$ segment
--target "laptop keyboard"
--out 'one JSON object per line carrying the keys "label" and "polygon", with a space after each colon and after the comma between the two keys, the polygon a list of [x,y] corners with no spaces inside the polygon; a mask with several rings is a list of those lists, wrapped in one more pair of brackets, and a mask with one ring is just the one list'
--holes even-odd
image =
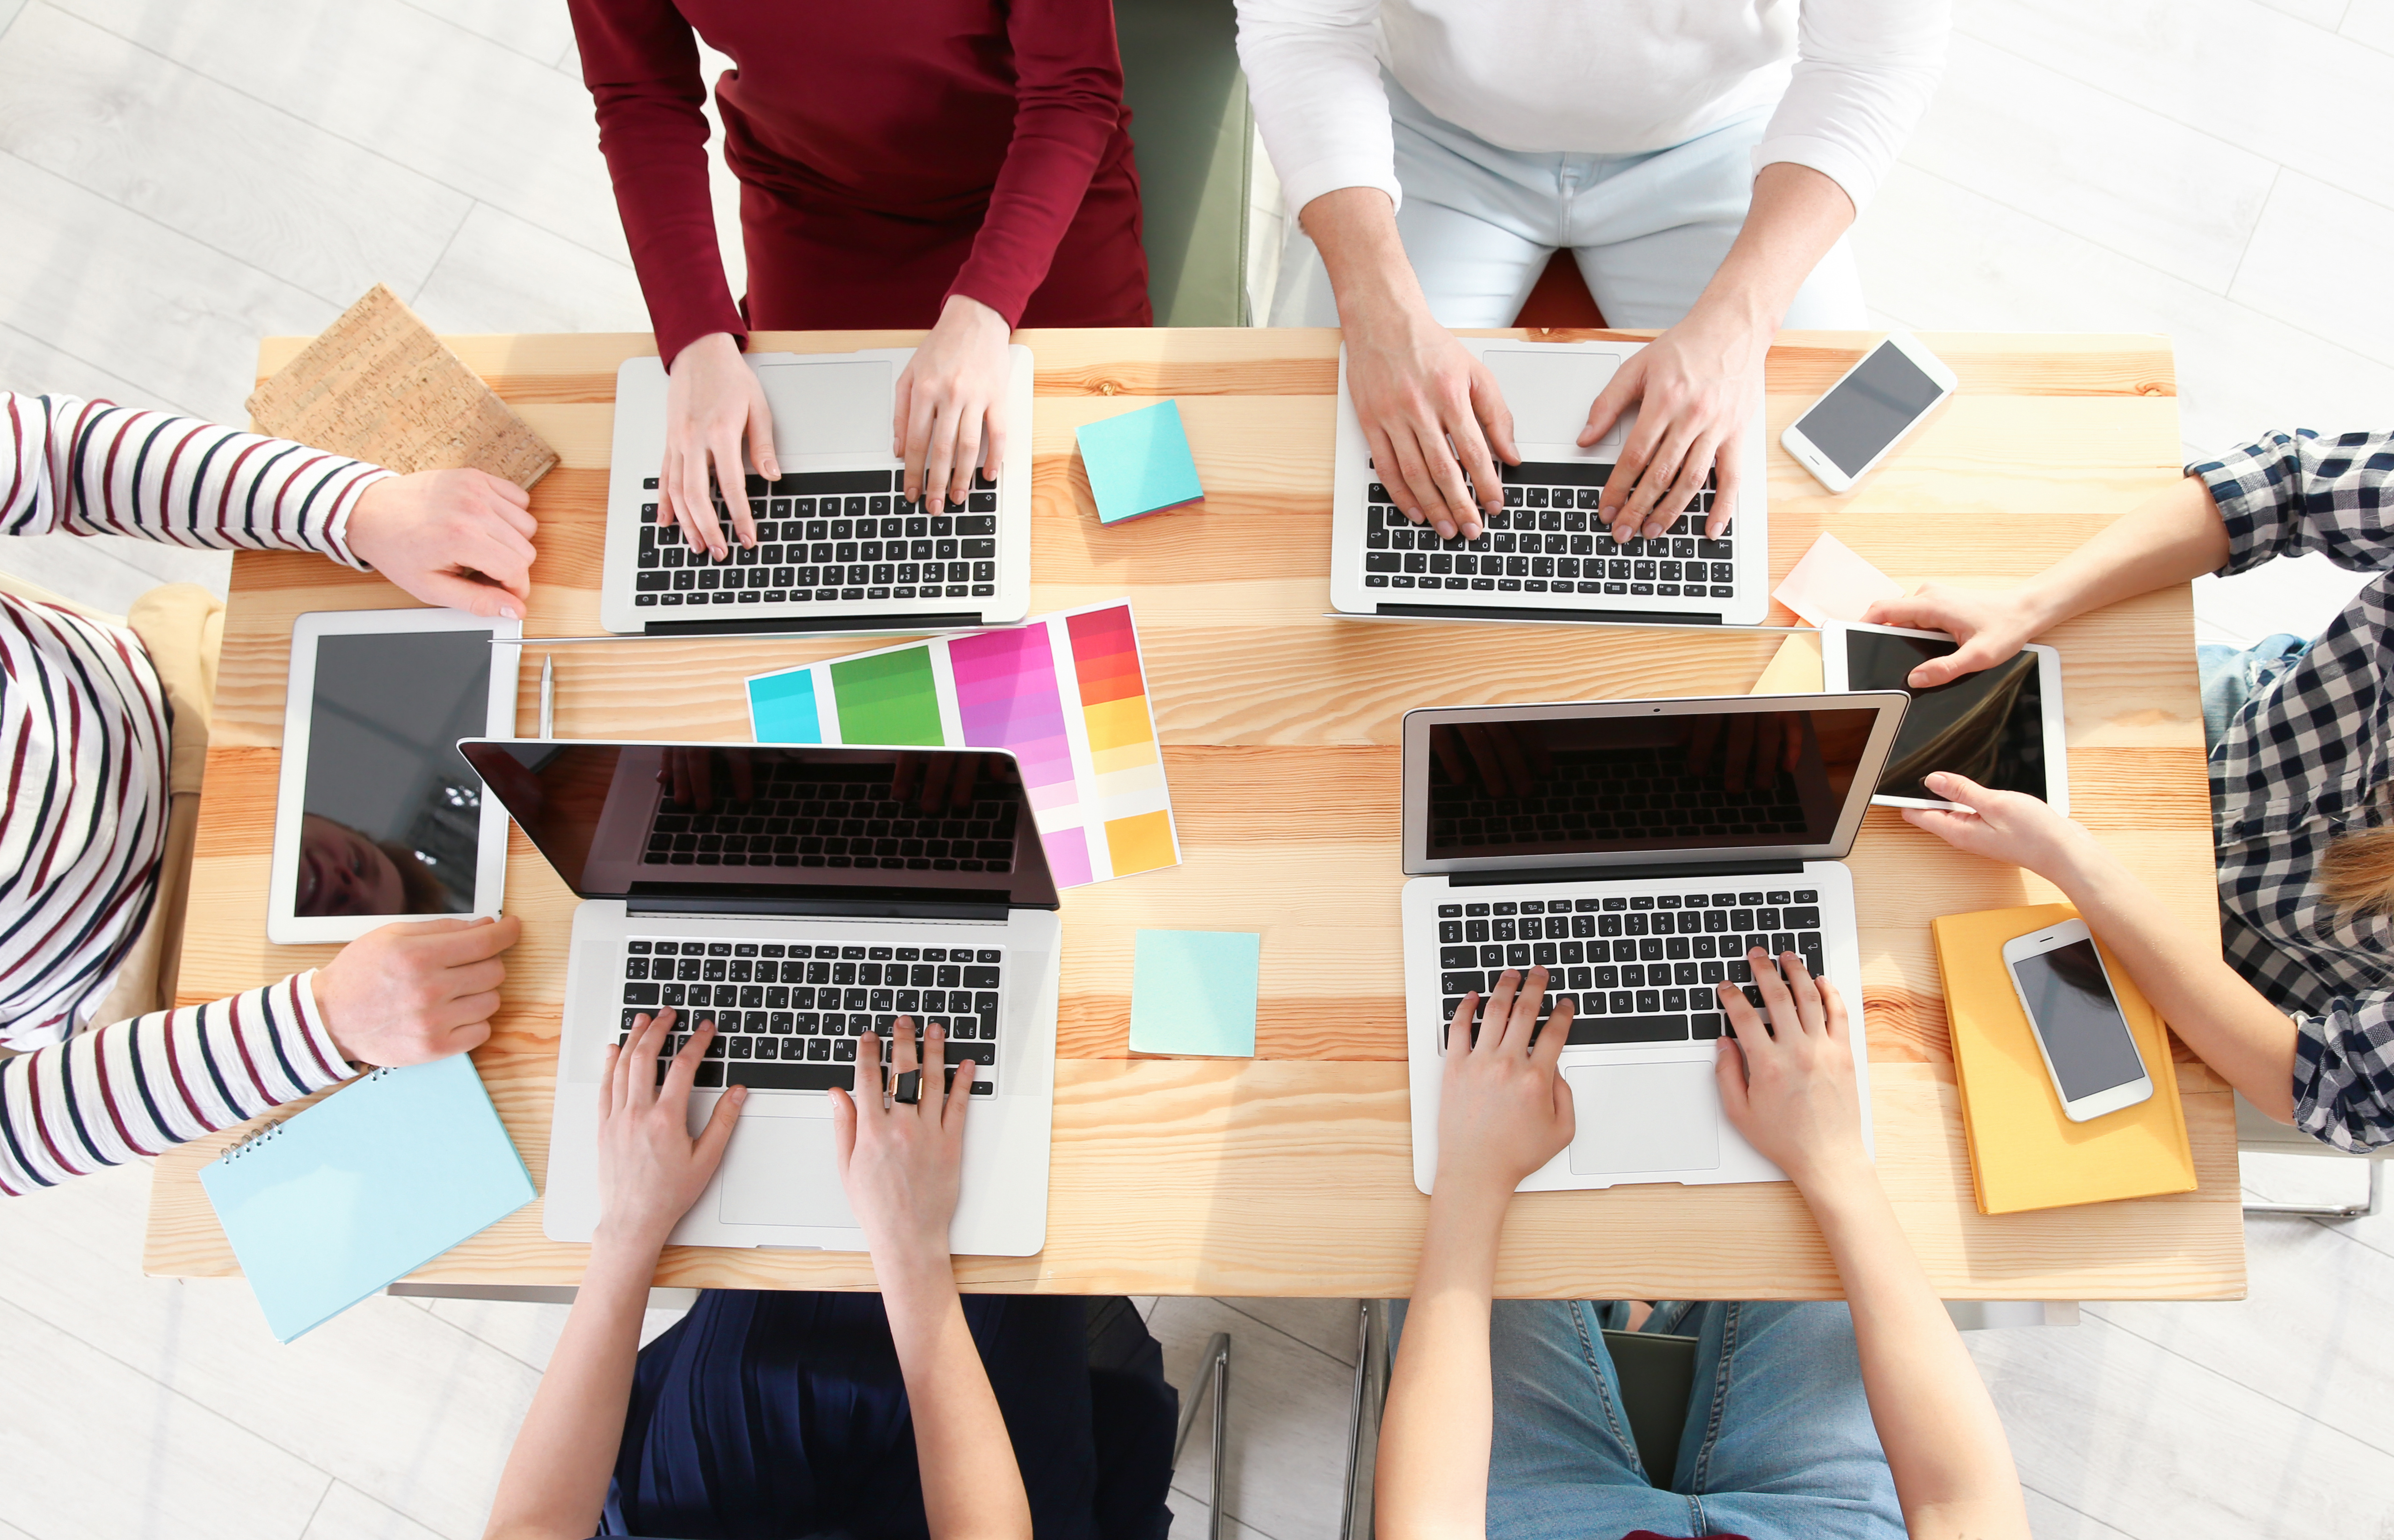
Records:
{"label": "laptop keyboard", "polygon": [[1761,996],[1745,954],[1752,947],[1763,947],[1774,957],[1793,950],[1815,977],[1824,970],[1818,889],[1806,888],[1445,903],[1438,908],[1443,1022],[1451,1020],[1469,991],[1486,996],[1504,970],[1545,966],[1551,975],[1540,1020],[1561,999],[1573,1002],[1571,1045],[1669,1042],[1717,1038],[1728,1029],[1711,986],[1725,981],[1741,985],[1750,1003],[1760,1008]]}
{"label": "laptop keyboard", "polygon": [[718,785],[703,810],[692,797],[663,800],[652,816],[644,866],[738,866],[1004,872],[1013,869],[1019,805],[1016,800],[976,796],[964,805],[926,811],[919,797],[897,798],[892,783],[895,767],[755,762],[745,796],[717,770]]}
{"label": "laptop keyboard", "polygon": [[[657,503],[643,503],[634,599],[637,607],[678,607],[877,600],[953,600],[993,598],[996,592],[998,492],[995,480],[977,473],[962,509],[934,499],[934,507],[903,501],[903,469],[789,474],[770,482],[751,475],[745,489],[758,544],[747,548],[730,539],[730,513],[719,494],[715,508],[726,530],[727,556],[717,562],[687,545],[677,525],[657,526]],[[659,482],[649,477],[642,485],[652,495]]]}
{"label": "laptop keyboard", "polygon": [[1440,539],[1434,529],[1412,524],[1377,481],[1369,486],[1363,568],[1366,587],[1454,592],[1546,593],[1636,598],[1734,598],[1733,539],[1704,539],[1701,526],[1713,505],[1715,480],[1709,477],[1691,506],[1662,536],[1617,541],[1597,516],[1600,490],[1614,467],[1600,463],[1529,463],[1502,467],[1506,507],[1485,516],[1484,533],[1475,539]]}
{"label": "laptop keyboard", "polygon": [[622,965],[620,1044],[628,1044],[637,1015],[671,1006],[679,1013],[663,1053],[677,1052],[696,1026],[712,1020],[718,1031],[696,1076],[699,1087],[740,1085],[774,1089],[851,1088],[861,1037],[869,1031],[880,1037],[886,1067],[896,1017],[912,1017],[917,1037],[934,1023],[947,1031],[950,1086],[956,1060],[968,1053],[980,1066],[971,1094],[992,1095],[1005,955],[1003,948],[730,941],[646,938],[628,941]]}

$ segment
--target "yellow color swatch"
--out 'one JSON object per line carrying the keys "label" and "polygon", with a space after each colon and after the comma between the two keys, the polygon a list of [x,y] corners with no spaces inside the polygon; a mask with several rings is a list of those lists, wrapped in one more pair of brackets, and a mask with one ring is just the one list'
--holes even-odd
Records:
{"label": "yellow color swatch", "polygon": [[[1143,744],[1152,746],[1153,731],[1145,695],[1134,695],[1116,700],[1085,705],[1085,710],[1089,745],[1094,757],[1108,751]],[[1102,759],[1098,762],[1101,770],[1108,768]]]}
{"label": "yellow color swatch", "polygon": [[1151,739],[1112,748],[1093,750],[1091,757],[1094,771],[1100,777],[1156,763],[1158,759],[1157,748]]}
{"label": "yellow color swatch", "polygon": [[1159,810],[1107,822],[1104,826],[1113,875],[1119,876],[1174,865],[1177,859],[1169,812]]}

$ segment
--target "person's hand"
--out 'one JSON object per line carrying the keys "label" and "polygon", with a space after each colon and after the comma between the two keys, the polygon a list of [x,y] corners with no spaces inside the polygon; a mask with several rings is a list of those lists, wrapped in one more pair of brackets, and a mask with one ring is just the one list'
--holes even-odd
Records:
{"label": "person's hand", "polygon": [[902,371],[896,384],[893,420],[893,454],[904,461],[904,500],[930,502],[943,493],[949,504],[964,507],[975,471],[986,464],[993,478],[1003,460],[1007,429],[1006,404],[1011,371],[1008,327],[1000,313],[977,300],[954,294],[947,297],[937,323]]}
{"label": "person's hand", "polygon": [[1371,452],[1375,477],[1411,522],[1433,526],[1441,538],[1477,538],[1483,530],[1482,512],[1503,507],[1502,478],[1491,454],[1518,465],[1512,416],[1490,371],[1422,308],[1391,305],[1380,316],[1358,316],[1345,331],[1348,388]]}
{"label": "person's hand", "polygon": [[345,1059],[359,1064],[393,1067],[432,1060],[476,1047],[487,1039],[506,971],[498,956],[520,938],[520,922],[510,915],[494,918],[442,919],[383,926],[350,942],[316,973],[311,988],[322,1021]]}
{"label": "person's hand", "polygon": [[1568,1001],[1557,1007],[1542,1030],[1537,1025],[1538,1007],[1549,975],[1538,967],[1524,981],[1513,970],[1504,972],[1491,995],[1475,1043],[1471,1021],[1480,997],[1467,994],[1448,1028],[1440,1101],[1438,1165],[1433,1185],[1439,1193],[1495,1196],[1506,1195],[1570,1143],[1574,1126],[1572,1093],[1557,1068],[1573,1012]]}
{"label": "person's hand", "polygon": [[1757,1014],[1737,984],[1722,983],[1717,991],[1735,1035],[1719,1042],[1716,1069],[1723,1108],[1734,1128],[1809,1194],[1815,1186],[1868,1172],[1848,1019],[1835,985],[1810,978],[1799,954],[1785,953],[1775,969],[1769,953],[1756,947],[1746,956],[1765,1006]]}
{"label": "person's hand", "polygon": [[1703,529],[1716,539],[1730,520],[1748,467],[1743,463],[1745,426],[1760,397],[1772,328],[1722,312],[1698,309],[1632,355],[1596,398],[1577,442],[1584,447],[1597,444],[1634,403],[1638,415],[1601,495],[1599,516],[1618,540],[1659,536],[1693,503],[1710,473],[1718,472],[1714,505]]}
{"label": "person's hand", "polygon": [[1929,583],[1909,596],[1876,601],[1864,615],[1864,623],[1946,632],[1960,643],[1955,652],[1917,665],[1906,678],[1913,689],[1928,689],[2006,662],[2018,654],[2043,622],[2025,590],[1985,591]]}
{"label": "person's hand", "polygon": [[956,1066],[955,1083],[966,1089],[952,1095],[945,1089],[943,1030],[924,1032],[918,1070],[913,1019],[901,1015],[894,1023],[891,1094],[883,1094],[879,1038],[870,1033],[862,1038],[854,1077],[859,1095],[833,1086],[835,1149],[840,1179],[878,1266],[947,1259],[949,1229],[959,1197],[963,1145],[976,1061],[968,1056]]}
{"label": "person's hand", "polygon": [[345,526],[348,545],[359,558],[415,599],[486,617],[524,618],[537,524],[528,510],[529,494],[514,483],[477,469],[464,468],[422,472],[374,481],[361,493]]}
{"label": "person's hand", "polygon": [[746,495],[743,441],[760,476],[771,480],[781,474],[773,445],[771,414],[761,385],[730,334],[716,333],[689,343],[670,364],[667,396],[665,452],[660,474],[659,527],[679,523],[688,545],[721,561],[729,552],[709,486],[719,488],[732,519],[734,535],[744,546],[756,546],[755,524]]}
{"label": "person's hand", "polygon": [[1953,772],[1937,772],[1924,778],[1924,786],[1937,796],[1959,805],[1959,809],[1903,809],[1904,820],[1967,853],[2027,869],[2066,887],[2065,876],[2104,858],[2101,847],[2084,826],[2058,812],[2048,803],[2025,794],[1985,787]]}
{"label": "person's hand", "polygon": [[661,1248],[675,1224],[702,1193],[718,1167],[748,1091],[744,1086],[730,1086],[717,1101],[703,1132],[694,1139],[688,1132],[688,1107],[695,1074],[715,1033],[712,1022],[701,1022],[674,1057],[660,1086],[656,1071],[657,1057],[677,1015],[669,1007],[653,1015],[637,1014],[629,1044],[608,1046],[598,1092],[598,1164],[600,1213],[598,1240],[651,1251]]}

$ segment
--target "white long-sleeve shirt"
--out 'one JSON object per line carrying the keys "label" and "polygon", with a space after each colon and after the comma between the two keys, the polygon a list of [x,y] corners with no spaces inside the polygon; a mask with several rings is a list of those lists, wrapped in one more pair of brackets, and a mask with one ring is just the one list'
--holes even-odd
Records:
{"label": "white long-sleeve shirt", "polygon": [[1941,72],[1949,17],[1947,0],[1237,0],[1240,50],[1259,125],[1292,210],[1345,186],[1375,186],[1401,202],[1382,67],[1431,112],[1498,147],[1527,152],[1635,153],[1669,148],[1776,102],[1755,164],[1796,163],[1826,174],[1863,208],[1925,109]]}
{"label": "white long-sleeve shirt", "polygon": [[[352,1074],[324,1026],[306,972],[206,1005],[161,1011],[69,1037],[79,1010],[102,991],[147,920],[155,893],[167,803],[167,705],[147,653],[131,631],[0,594],[0,1045],[32,1051],[0,1063],[0,1197],[20,1194],[238,1123]],[[0,534],[114,533],[208,548],[309,549],[356,566],[344,530],[360,491],[391,473],[354,460],[180,417],[66,398],[0,393]]]}

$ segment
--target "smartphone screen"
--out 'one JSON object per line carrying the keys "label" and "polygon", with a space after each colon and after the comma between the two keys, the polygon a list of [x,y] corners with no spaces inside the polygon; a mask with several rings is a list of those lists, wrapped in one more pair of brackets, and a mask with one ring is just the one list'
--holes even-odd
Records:
{"label": "smartphone screen", "polygon": [[1937,771],[1961,774],[1985,786],[2024,793],[2049,802],[2038,654],[2023,652],[2003,664],[1929,689],[1914,690],[1904,682],[1917,665],[1957,651],[1952,639],[1845,631],[1847,688],[1856,691],[1902,690],[1913,698],[1876,790],[1877,795],[1938,801],[1922,781]]}
{"label": "smartphone screen", "polygon": [[1799,420],[1796,428],[1848,477],[1857,476],[1940,397],[1940,386],[1891,342],[1883,343]]}
{"label": "smartphone screen", "polygon": [[2074,1101],[2144,1078],[2145,1072],[2131,1032],[2110,988],[2093,941],[2083,939],[2058,948],[2019,959],[2011,965],[2027,1005],[2032,1026],[2038,1033],[2066,1100]]}

